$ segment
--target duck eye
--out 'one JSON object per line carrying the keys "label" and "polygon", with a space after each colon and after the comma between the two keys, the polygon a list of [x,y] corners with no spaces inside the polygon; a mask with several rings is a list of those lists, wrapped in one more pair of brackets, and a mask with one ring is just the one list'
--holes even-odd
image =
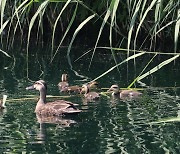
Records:
{"label": "duck eye", "polygon": [[115,87],[112,88],[117,89],[119,88],[115,86]]}
{"label": "duck eye", "polygon": [[36,82],[34,83],[40,85],[40,83],[38,82]]}

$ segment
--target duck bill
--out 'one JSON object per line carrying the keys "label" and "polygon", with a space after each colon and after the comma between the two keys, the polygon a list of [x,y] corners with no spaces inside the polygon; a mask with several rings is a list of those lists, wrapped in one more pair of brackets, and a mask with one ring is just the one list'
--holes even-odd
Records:
{"label": "duck bill", "polygon": [[31,90],[35,89],[34,86],[30,86],[25,88],[27,89],[25,90]]}
{"label": "duck bill", "polygon": [[111,88],[106,91],[108,92],[112,92],[113,90]]}

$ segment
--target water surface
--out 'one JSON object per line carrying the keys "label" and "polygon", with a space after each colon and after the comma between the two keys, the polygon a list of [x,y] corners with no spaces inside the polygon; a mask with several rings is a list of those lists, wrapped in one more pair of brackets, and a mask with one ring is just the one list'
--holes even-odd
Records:
{"label": "water surface", "polygon": [[[61,73],[69,73],[70,85],[82,84],[93,79],[114,65],[113,58],[105,53],[96,55],[89,71],[87,70],[90,61],[90,57],[84,57],[77,62],[73,62],[80,56],[78,54],[71,57],[72,61],[73,67],[79,74],[84,76],[84,78],[75,75],[68,64],[64,51],[50,64],[50,55],[34,54],[29,54],[28,70],[27,74],[27,63],[25,54],[21,54],[15,55],[15,60],[5,58],[0,63],[0,88],[1,96],[6,93],[8,96],[7,106],[5,110],[0,112],[0,153],[54,153],[146,153],[179,153],[180,142],[180,122],[173,122],[153,124],[152,122],[156,122],[163,119],[180,116],[180,89],[171,87],[178,87],[180,82],[180,70],[177,64],[169,66],[143,80],[144,85],[143,96],[135,100],[130,99],[126,100],[114,99],[102,95],[100,101],[87,103],[83,101],[82,96],[78,95],[63,99],[79,104],[79,108],[84,111],[78,115],[68,116],[58,118],[58,124],[53,123],[41,123],[34,111],[36,105],[37,99],[21,100],[11,100],[17,98],[30,98],[28,95],[39,96],[38,92],[32,91],[26,91],[25,87],[29,86],[34,81],[41,79],[47,80],[48,88],[48,94],[56,96],[63,95],[58,92],[57,84],[60,80]],[[140,62],[131,62],[127,65],[120,66],[120,74],[117,69],[98,80],[101,87],[109,87],[116,82],[122,87],[127,87],[142,69],[146,62],[145,58]],[[123,55],[119,55],[119,61],[126,57]],[[137,84],[136,87],[141,87],[141,84]],[[77,48],[72,51],[76,52]],[[169,87],[171,88],[161,88],[163,87]],[[50,101],[56,98],[51,98]]]}

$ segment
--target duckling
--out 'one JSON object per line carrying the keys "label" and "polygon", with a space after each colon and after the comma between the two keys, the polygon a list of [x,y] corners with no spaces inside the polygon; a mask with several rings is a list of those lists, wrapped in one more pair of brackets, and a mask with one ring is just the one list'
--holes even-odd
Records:
{"label": "duckling", "polygon": [[40,93],[40,97],[39,101],[38,101],[35,109],[35,113],[39,115],[46,116],[57,116],[65,114],[72,114],[79,113],[82,111],[78,109],[77,109],[74,104],[68,101],[62,100],[57,100],[53,102],[48,102],[47,104],[46,99],[47,85],[45,81],[41,80],[38,81],[37,81],[31,86],[26,88],[26,90],[29,90],[34,89],[39,91]]}
{"label": "duckling", "polygon": [[1,101],[0,99],[0,110],[5,108],[5,104],[7,97],[7,95],[3,95],[3,100]]}
{"label": "duckling", "polygon": [[62,74],[61,78],[61,82],[58,83],[59,90],[62,92],[67,90],[65,89],[70,86],[69,85],[69,84],[67,80],[68,75],[66,74]]}
{"label": "duckling", "polygon": [[88,85],[84,85],[83,84],[82,89],[81,91],[85,92],[84,96],[86,100],[90,100],[91,101],[96,100],[100,98],[99,94],[95,92],[90,92],[89,87]]}
{"label": "duckling", "polygon": [[[98,82],[94,81],[92,81],[86,84],[89,89],[89,91],[93,90],[97,90],[98,86]],[[85,93],[86,91],[85,92],[86,88],[81,88],[81,93]]]}
{"label": "duckling", "polygon": [[98,87],[98,82],[96,81],[92,81],[88,83],[88,85],[92,91],[92,89],[97,89]]}
{"label": "duckling", "polygon": [[76,93],[80,93],[81,89],[81,87],[76,85],[74,86],[69,86],[68,79],[67,80],[68,76],[67,74],[62,74],[61,81],[61,83],[60,81],[58,85],[60,92]]}
{"label": "duckling", "polygon": [[119,96],[121,98],[129,98],[127,97],[132,98],[136,98],[142,95],[142,93],[137,91],[131,90],[119,90],[119,86],[117,85],[112,85],[108,91],[108,92],[112,91],[113,92],[112,95],[115,96]]}
{"label": "duckling", "polygon": [[81,91],[81,87],[77,85],[73,86],[70,86],[64,89],[64,91],[68,92],[69,93],[80,93]]}

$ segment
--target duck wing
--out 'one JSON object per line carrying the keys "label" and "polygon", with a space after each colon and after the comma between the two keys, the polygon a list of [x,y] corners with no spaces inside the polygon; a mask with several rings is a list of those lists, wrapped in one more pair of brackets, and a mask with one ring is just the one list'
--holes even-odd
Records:
{"label": "duck wing", "polygon": [[94,92],[90,92],[86,94],[85,93],[85,98],[89,100],[95,100],[100,98],[98,97],[100,97],[98,93]]}
{"label": "duck wing", "polygon": [[142,95],[142,93],[137,91],[131,90],[124,90],[120,92],[120,97],[137,97],[141,95]]}
{"label": "duck wing", "polygon": [[59,101],[51,102],[47,103],[43,106],[41,108],[37,113],[41,115],[56,115],[58,116],[64,114],[68,114],[79,113],[82,111],[78,109],[77,109],[73,103],[63,100],[57,100]]}
{"label": "duck wing", "polygon": [[66,89],[69,85],[69,83],[67,82],[61,82],[58,84],[59,90],[61,90]]}

